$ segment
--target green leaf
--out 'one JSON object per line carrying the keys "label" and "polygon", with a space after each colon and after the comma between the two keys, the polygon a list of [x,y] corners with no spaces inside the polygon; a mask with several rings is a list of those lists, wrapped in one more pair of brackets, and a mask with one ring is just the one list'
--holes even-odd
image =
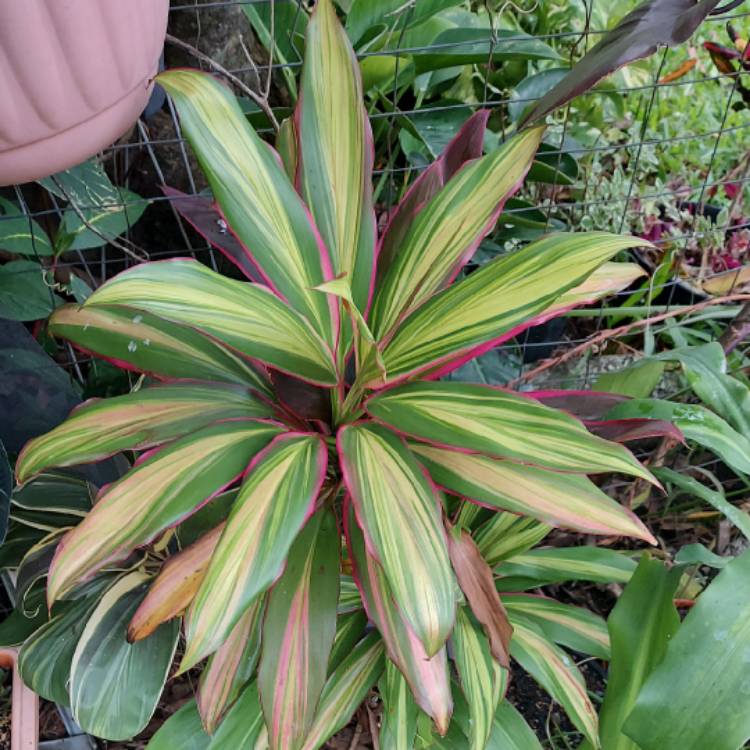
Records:
{"label": "green leaf", "polygon": [[508,105],[508,112],[512,122],[517,122],[525,111],[533,107],[535,102],[539,99],[564,78],[569,72],[569,68],[554,67],[535,73],[526,77],[517,84],[511,93],[510,101]]}
{"label": "green leaf", "polygon": [[237,748],[259,749],[268,747],[267,734],[260,703],[257,682],[252,682],[246,686],[235,703],[229,711],[213,736],[206,750],[227,750]]}
{"label": "green leaf", "polygon": [[[520,250],[498,257],[451,287],[434,295],[405,319],[385,346],[383,351],[388,383],[479,353],[479,346],[483,349],[515,335],[529,319],[547,309],[563,294],[581,284],[601,265],[622,250],[645,244],[643,239],[595,232],[550,234]],[[366,380],[370,372],[361,377]]]}
{"label": "green leaf", "polygon": [[29,215],[24,213],[10,201],[0,197],[0,249],[10,253],[32,257],[52,256],[54,252],[46,233],[38,223]]}
{"label": "green leaf", "polygon": [[383,706],[379,738],[381,750],[413,750],[416,731],[418,709],[410,690],[407,682],[397,667],[391,660],[387,658],[385,666],[385,673],[379,684],[379,692]]}
{"label": "green leaf", "polygon": [[375,258],[376,229],[372,198],[372,175],[373,145],[368,116],[363,104],[363,96],[357,61],[350,43],[338,20],[331,0],[319,0],[308,25],[306,50],[301,82],[301,95],[296,116],[299,141],[299,183],[302,196],[307,204],[331,256],[334,274],[345,274],[352,290],[354,304],[364,314],[370,297]]}
{"label": "green leaf", "polygon": [[312,514],[327,469],[327,450],[324,442],[319,436],[301,433],[282,434],[253,459],[202,582],[185,618],[186,647],[180,667],[182,673],[214,651],[227,639],[238,621],[249,606],[279,578],[295,539]]}
{"label": "green leaf", "polygon": [[263,628],[263,645],[258,680],[271,750],[295,750],[307,739],[315,719],[317,707],[326,683],[327,665],[336,630],[336,602],[338,598],[340,551],[340,537],[333,513],[324,509],[314,515],[297,538],[290,552],[284,574],[271,591]]}
{"label": "green leaf", "polygon": [[10,320],[21,321],[31,321],[46,318],[62,301],[45,282],[45,269],[34,261],[18,260],[9,262],[0,267],[0,317]]}
{"label": "green leaf", "polygon": [[198,712],[195,701],[191,700],[183,705],[180,709],[169,717],[158,729],[146,746],[146,750],[174,750],[178,748],[182,750],[207,750],[211,738],[204,732]]}
{"label": "green leaf", "polygon": [[535,518],[548,524],[591,534],[632,536],[655,544],[654,538],[633,513],[605,494],[584,475],[557,473],[529,466],[416,443],[411,443],[410,448],[425,466],[436,483],[450,492],[491,508],[501,509]]}
{"label": "green leaf", "polygon": [[493,722],[492,731],[486,750],[542,750],[542,746],[533,731],[521,715],[507,700],[503,700],[498,707]]}
{"label": "green leaf", "polygon": [[608,619],[608,625],[612,646],[612,653],[606,691],[600,714],[600,739],[605,750],[638,750],[638,746],[622,733],[622,726],[647,678],[663,659],[669,643],[679,627],[680,619],[672,600],[681,574],[680,567],[669,572],[662,563],[643,555],[635,572],[623,592]]}
{"label": "green leaf", "polygon": [[543,540],[552,528],[533,519],[523,517],[507,512],[498,512],[478,528],[474,536],[475,541],[483,557],[491,567],[495,567],[503,560],[525,552]]}
{"label": "green leaf", "polygon": [[389,389],[367,401],[366,410],[378,420],[411,437],[451,449],[483,454],[562,471],[588,473],[617,471],[654,481],[650,474],[625,447],[590,434],[578,420],[566,413],[543,405],[534,399],[495,387],[454,382],[437,382],[421,381]]}
{"label": "green leaf", "polygon": [[750,552],[746,552],[727,565],[701,595],[666,648],[666,655],[646,681],[624,726],[624,731],[643,750],[734,750],[750,739],[750,685],[748,681],[748,656],[750,652]]}
{"label": "green leaf", "polygon": [[139,450],[150,448],[222,420],[248,418],[269,418],[273,416],[273,409],[247,388],[237,385],[186,383],[153,386],[130,394],[104,400],[93,399],[76,408],[64,423],[45,435],[33,439],[24,447],[17,463],[17,476],[21,483],[52,466],[70,466],[97,461],[124,450]]}
{"label": "green leaf", "polygon": [[664,363],[658,360],[650,359],[643,359],[619,371],[605,373],[598,377],[591,390],[615,393],[635,398],[649,398],[661,379],[664,369]]}
{"label": "green leaf", "polygon": [[107,485],[101,492],[94,507],[81,524],[66,534],[59,546],[48,578],[48,599],[50,603],[69,590],[81,579],[90,576],[108,562],[125,558],[132,550],[149,542],[162,531],[176,524],[236,479],[244,470],[252,456],[280,432],[280,427],[252,420],[240,420],[212,425],[174,442],[150,455],[117,482]]}
{"label": "green leaf", "polygon": [[[328,670],[329,676],[351,652],[352,648],[357,644],[366,631],[368,622],[364,609],[360,608],[356,611],[342,614],[341,610],[342,586],[345,580],[341,575],[339,603],[336,632],[328,664]],[[357,591],[360,607],[362,606],[361,600]]]}
{"label": "green leaf", "polygon": [[683,404],[664,400],[648,399],[633,399],[617,405],[606,414],[606,419],[616,419],[639,418],[660,419],[671,422],[683,433],[686,439],[694,441],[715,453],[733,469],[742,473],[750,473],[750,440],[735,430],[723,419],[702,406],[694,404]]}
{"label": "green leaf", "polygon": [[367,538],[368,547],[382,564],[396,602],[425,648],[428,656],[434,655],[443,645],[453,625],[455,609],[454,580],[449,559],[438,497],[419,465],[402,440],[384,427],[363,424],[345,427],[338,432],[338,449],[346,485],[352,497],[358,520]]}
{"label": "green leaf", "polygon": [[146,726],[156,707],[176,648],[180,625],[175,621],[164,625],[149,638],[131,645],[125,640],[125,629],[142,596],[147,578],[138,572],[125,576],[107,591],[88,620],[76,648],[72,661],[70,676],[70,704],[75,719],[85,731],[103,739],[122,740],[135,736]]}
{"label": "green leaf", "polygon": [[0,546],[5,539],[8,527],[9,519],[11,496],[13,488],[13,471],[8,460],[7,452],[1,440],[0,443]]}
{"label": "green leaf", "polygon": [[331,278],[327,249],[316,233],[314,225],[302,200],[287,177],[277,156],[250,126],[230,90],[208,74],[184,70],[172,70],[158,75],[158,81],[172,97],[178,112],[183,132],[196,153],[215,197],[238,239],[251,251],[259,268],[272,287],[296,310],[308,319],[314,329],[328,345],[333,346],[338,330],[335,308],[329,306],[328,300],[313,291],[312,287]]}

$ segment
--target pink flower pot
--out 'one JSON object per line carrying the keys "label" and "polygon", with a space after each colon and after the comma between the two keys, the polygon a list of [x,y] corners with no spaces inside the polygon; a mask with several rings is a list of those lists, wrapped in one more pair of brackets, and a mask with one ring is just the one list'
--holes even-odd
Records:
{"label": "pink flower pot", "polygon": [[0,0],[0,186],[34,180],[78,164],[112,143],[132,126],[147,103],[163,45],[170,0]]}

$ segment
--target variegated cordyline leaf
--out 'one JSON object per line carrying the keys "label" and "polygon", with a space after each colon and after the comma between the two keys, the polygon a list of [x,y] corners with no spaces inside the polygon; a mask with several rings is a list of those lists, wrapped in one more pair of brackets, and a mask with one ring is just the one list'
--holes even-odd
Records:
{"label": "variegated cordyline leaf", "polygon": [[[366,630],[367,618],[364,608],[342,615],[340,607],[341,599],[340,594],[336,633],[329,660],[328,668],[329,676],[350,653],[352,649],[359,641]],[[343,582],[343,576],[340,582],[340,587]]]}
{"label": "variegated cordyline leaf", "polygon": [[369,550],[382,564],[397,604],[423,644],[429,657],[434,655],[443,645],[453,625],[455,609],[454,580],[449,560],[439,498],[421,467],[400,438],[386,428],[370,424],[349,425],[340,430],[337,438],[339,455],[346,485],[352,497],[358,521],[365,533]]}
{"label": "variegated cordyline leaf", "polygon": [[293,116],[289,116],[281,122],[276,138],[275,147],[281,158],[284,169],[289,179],[292,183],[296,182],[297,169],[298,165],[298,141],[295,123]]}
{"label": "variegated cordyline leaf", "polygon": [[311,518],[297,538],[289,554],[286,568],[283,575],[271,590],[263,627],[262,652],[258,681],[265,720],[268,728],[270,750],[298,750],[308,738],[326,680],[328,661],[336,630],[336,604],[338,597],[340,558],[340,537],[335,518],[330,510],[322,509]]}
{"label": "variegated cordyline leaf", "polygon": [[382,635],[388,656],[396,665],[407,681],[417,704],[435,723],[442,736],[447,732],[453,707],[447,661],[447,650],[444,646],[433,657],[428,657],[422,644],[416,636],[396,604],[382,568],[366,548],[364,536],[356,521],[350,501],[349,507],[345,513],[347,538],[356,578],[367,613]]}
{"label": "variegated cordyline leaf", "polygon": [[151,541],[162,531],[178,523],[235,480],[243,471],[251,458],[282,430],[276,424],[253,420],[238,420],[211,425],[150,454],[120,480],[103,488],[92,510],[78,526],[66,534],[58,547],[48,578],[48,600],[50,605],[79,581],[92,575],[108,562],[124,558],[134,549]]}
{"label": "variegated cordyline leaf", "polygon": [[[259,360],[290,374],[323,385],[336,383],[335,367],[330,349],[299,314],[263,286],[225,278],[193,259],[175,259],[142,264],[117,275],[88,298],[84,310],[112,304],[125,305],[194,327],[219,340],[244,356]],[[310,290],[311,294],[324,298],[320,293]]]}
{"label": "variegated cordyline leaf", "polygon": [[524,552],[531,548],[543,540],[551,530],[549,526],[527,517],[518,516],[508,512],[501,511],[495,514],[477,529],[472,536],[483,558],[492,569],[503,560]]}
{"label": "variegated cordyline leaf", "polygon": [[416,443],[411,443],[410,448],[427,468],[435,482],[449,492],[463,496],[486,507],[500,509],[532,517],[552,526],[558,526],[589,534],[631,536],[655,544],[654,538],[634,513],[608,496],[584,475],[553,472],[504,460]]}
{"label": "variegated cordyline leaf", "polygon": [[321,437],[309,434],[288,433],[278,437],[252,461],[205,576],[185,618],[186,649],[179,669],[183,672],[214,651],[224,642],[247,607],[281,575],[288,552],[296,536],[313,512],[325,474],[327,463],[327,448]]}
{"label": "variegated cordyline leaf", "polygon": [[532,162],[544,131],[544,127],[527,130],[515,136],[492,153],[465,165],[447,183],[416,215],[377,291],[370,317],[371,328],[379,339],[386,337],[406,313],[418,307],[435,292],[450,282],[473,254],[482,238],[491,230],[502,210],[505,200],[519,188]]}
{"label": "variegated cordyline leaf", "polygon": [[551,642],[532,626],[519,623],[515,626],[511,649],[512,656],[565,710],[572,722],[595,748],[599,748],[597,713],[587,693],[586,685],[582,675],[569,656],[561,649]]}
{"label": "variegated cordyline leaf", "polygon": [[294,308],[309,320],[319,335],[330,345],[334,345],[338,327],[335,307],[329,306],[328,300],[312,292],[311,288],[331,277],[329,254],[312,221],[308,210],[290,182],[276,154],[253,130],[230,91],[210,75],[198,71],[172,70],[158,75],[158,81],[172,97],[178,112],[183,132],[196,154],[214,194],[235,234],[250,251],[258,267],[273,289]]}
{"label": "variegated cordyline leaf", "polygon": [[538,628],[547,639],[582,653],[592,655],[606,660],[610,659],[610,640],[606,622],[600,617],[584,608],[562,603],[547,597],[529,594],[504,594],[502,599],[511,622],[530,623]]}
{"label": "variegated cordyline leaf", "polygon": [[152,447],[194,431],[216,421],[246,418],[269,418],[273,416],[273,408],[245,386],[218,383],[179,383],[154,386],[126,395],[108,399],[91,399],[73,410],[67,420],[50,432],[31,440],[21,452],[16,467],[16,473],[19,483],[24,483],[37,474],[53,466],[68,466],[101,460],[123,450],[139,450]]}
{"label": "variegated cordyline leaf", "polygon": [[429,201],[456,173],[467,162],[482,156],[486,126],[490,111],[485,109],[474,113],[465,123],[437,159],[425,169],[413,183],[400,202],[390,213],[388,223],[381,237],[377,257],[377,280],[382,280],[402,246],[403,241],[416,216]]}
{"label": "variegated cordyline leaf", "polygon": [[489,645],[481,629],[464,607],[458,607],[456,624],[451,636],[454,658],[462,689],[467,700],[469,709],[469,750],[485,750],[490,733],[495,712],[507,685],[508,672],[495,661],[490,652]]}
{"label": "variegated cordyline leaf", "polygon": [[568,414],[545,406],[531,398],[496,387],[458,382],[430,382],[422,381],[391,388],[369,399],[366,404],[367,411],[379,421],[404,434],[439,446],[470,453],[478,453],[561,471],[586,473],[619,472],[644,478],[658,486],[658,482],[625,447],[590,434],[580,422]]}
{"label": "variegated cordyline leaf", "polygon": [[372,199],[372,176],[373,146],[369,120],[364,107],[359,65],[346,33],[339,22],[331,0],[318,0],[307,27],[304,64],[301,81],[301,93],[295,116],[299,144],[297,176],[301,193],[310,209],[316,224],[330,253],[335,274],[345,273],[350,284],[355,305],[363,314],[367,308],[374,272],[376,231]]}
{"label": "variegated cordyline leaf", "polygon": [[384,674],[379,684],[379,692],[383,706],[379,738],[381,750],[413,750],[414,742],[417,726],[418,709],[407,682],[399,670],[391,660],[387,658]]}
{"label": "variegated cordyline leaf", "polygon": [[509,669],[509,646],[513,630],[496,589],[491,568],[485,562],[471,536],[468,532],[456,527],[448,535],[450,556],[460,586],[472,611],[484,629],[488,639],[490,652],[499,665]]}
{"label": "variegated cordyline leaf", "polygon": [[245,612],[235,626],[227,639],[209,659],[205,668],[201,674],[196,700],[202,723],[209,735],[214,732],[224,714],[238,698],[244,686],[248,683],[254,672],[260,652],[262,619],[265,608],[265,596],[259,596]]}
{"label": "variegated cordyline leaf", "polygon": [[271,394],[266,378],[247,361],[190,327],[166,320],[144,311],[120,305],[104,305],[83,309],[75,305],[65,305],[56,309],[49,320],[48,329],[53,336],[65,338],[79,348],[107,359],[123,369],[150,374],[158,378],[194,380],[243,384],[264,393]]}
{"label": "variegated cordyline leaf", "polygon": [[384,669],[384,649],[382,640],[377,633],[371,632],[363,638],[329,677],[322,692],[314,720],[301,750],[317,750],[336,732],[346,725],[357,708],[365,699],[369,691],[376,683]]}
{"label": "variegated cordyline leaf", "polygon": [[139,606],[128,626],[128,642],[134,642],[144,639],[154,632],[158,626],[183,612],[193,599],[204,575],[209,561],[225,525],[220,524],[180,552],[169,558],[156,578],[150,586],[147,594]]}
{"label": "variegated cordyline leaf", "polygon": [[[383,356],[387,372],[387,384],[451,362],[460,363],[512,337],[529,319],[542,312],[566,292],[583,283],[594,270],[622,250],[647,244],[643,239],[597,232],[551,234],[517,251],[497,258],[463,280],[436,294],[407,316],[384,347]],[[377,373],[364,373],[361,380],[378,387]]]}

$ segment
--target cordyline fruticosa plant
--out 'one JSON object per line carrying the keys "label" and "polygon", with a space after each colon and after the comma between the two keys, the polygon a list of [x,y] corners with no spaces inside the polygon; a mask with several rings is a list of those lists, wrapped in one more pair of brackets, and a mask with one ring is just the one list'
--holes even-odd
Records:
{"label": "cordyline fruticosa plant", "polygon": [[[48,573],[47,596],[51,610],[93,593],[99,601],[73,657],[72,672],[85,669],[91,634],[129,621],[128,640],[140,643],[171,627],[157,659],[165,673],[178,639],[173,618],[182,615],[185,642],[179,669],[183,673],[207,657],[196,704],[206,731],[213,734],[239,695],[248,736],[275,749],[318,748],[351,714],[379,679],[386,710],[380,747],[414,736],[417,706],[446,733],[458,689],[465,698],[469,719],[462,727],[472,748],[485,747],[508,680],[509,652],[540,678],[592,743],[597,744],[596,716],[579,675],[554,641],[606,657],[606,629],[581,610],[538,597],[498,595],[493,576],[492,535],[502,540],[517,513],[529,517],[526,549],[555,525],[585,533],[654,540],[640,521],[585,476],[612,471],[652,480],[626,447],[597,435],[571,414],[545,405],[559,393],[523,396],[495,387],[438,381],[440,376],[541,321],[628,285],[641,271],[609,260],[643,240],[601,233],[549,235],[462,278],[461,270],[496,221],[505,200],[522,184],[544,132],[530,127],[482,157],[486,112],[474,114],[435,163],[413,184],[378,236],[371,189],[372,145],[356,60],[329,0],[320,0],[309,24],[299,107],[279,133],[280,156],[254,133],[230,91],[207,74],[179,69],[160,75],[232,234],[245,254],[234,259],[257,283],[227,279],[191,258],[147,263],[125,271],[101,287],[84,304],[61,307],[50,317],[50,333],[125,367],[166,381],[127,395],[83,404],[63,425],[27,444],[16,466],[19,484],[50,468],[93,462],[125,450],[144,451],[123,478],[101,489],[93,509],[59,541]],[[234,485],[238,486],[226,519],[159,565],[184,520]],[[147,721],[152,704],[129,725],[125,718],[109,735],[134,733]],[[75,712],[91,710],[73,688],[70,697]],[[104,690],[96,711],[106,713],[109,695]],[[475,530],[489,510],[504,510]]]}

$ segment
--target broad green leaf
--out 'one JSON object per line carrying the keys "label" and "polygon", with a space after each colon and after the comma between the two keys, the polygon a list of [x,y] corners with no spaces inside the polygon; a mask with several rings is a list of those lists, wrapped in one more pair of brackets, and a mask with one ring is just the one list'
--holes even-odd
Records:
{"label": "broad green leaf", "polygon": [[23,602],[17,602],[15,607],[6,615],[0,625],[0,648],[21,646],[46,624],[50,617],[45,605],[45,593],[42,587],[35,587],[27,596]]}
{"label": "broad green leaf", "polygon": [[379,685],[379,692],[383,706],[379,738],[381,750],[413,750],[414,742],[417,726],[417,715],[418,709],[406,680],[393,662],[387,658],[384,675]]}
{"label": "broad green leaf", "polygon": [[257,682],[252,682],[245,687],[235,703],[229,711],[208,744],[206,750],[232,750],[236,748],[244,750],[264,750],[268,747],[267,734],[260,703]]}
{"label": "broad green leaf", "polygon": [[248,606],[281,575],[287,556],[296,536],[312,514],[327,467],[327,449],[322,439],[311,434],[289,433],[279,437],[252,462],[201,584],[185,618],[186,649],[180,668],[183,672],[215,650],[225,641]]}
{"label": "broad green leaf", "polygon": [[[373,632],[363,638],[330,676],[325,684],[314,720],[301,750],[318,750],[325,742],[329,738],[347,724],[353,714],[366,698],[369,691],[376,683],[384,668],[383,643],[379,635]],[[385,750],[385,746],[381,743],[380,747]]]}
{"label": "broad green leaf", "polygon": [[324,509],[314,515],[296,539],[289,555],[285,571],[270,593],[263,629],[263,645],[258,680],[271,750],[296,750],[307,740],[316,716],[316,710],[326,683],[327,665],[336,630],[336,602],[338,598],[340,554],[340,537],[335,518],[331,512]]}
{"label": "broad green leaf", "polygon": [[518,516],[508,512],[498,512],[478,528],[473,537],[482,556],[490,566],[494,567],[504,560],[527,551],[543,540],[551,532],[551,527],[532,519]]}
{"label": "broad green leaf", "polygon": [[312,291],[312,287],[330,278],[330,262],[326,248],[319,236],[302,200],[287,177],[275,153],[258,136],[247,121],[231,91],[207,73],[183,70],[172,70],[158,75],[158,81],[172,97],[178,112],[183,132],[196,153],[215,197],[234,232],[251,252],[258,266],[269,283],[294,308],[308,318],[316,331],[329,345],[333,345],[337,332],[334,308],[329,307],[328,300]]}
{"label": "broad green leaf", "polygon": [[449,283],[473,254],[482,238],[494,225],[505,201],[521,184],[541,140],[543,129],[534,129],[511,139],[499,149],[488,155],[468,163],[420,210],[403,239],[399,250],[379,286],[369,320],[377,338],[382,339],[388,335],[404,315],[418,307],[434,293]]}
{"label": "broad green leaf", "polygon": [[203,725],[210,734],[214,732],[224,714],[238,698],[243,688],[249,681],[255,671],[260,651],[260,645],[262,620],[265,609],[265,597],[259,596],[241,617],[226,640],[209,659],[201,674],[196,700]]}
{"label": "broad green leaf", "polygon": [[579,580],[606,583],[627,583],[636,567],[636,562],[625,554],[610,549],[591,546],[581,546],[565,548],[541,548],[517,555],[503,562],[494,571],[499,578],[497,585],[499,592],[512,592],[554,583]]}
{"label": "broad green leaf", "polygon": [[508,105],[508,113],[512,122],[517,122],[525,111],[531,108],[534,104],[538,100],[569,73],[569,68],[553,67],[526,77],[517,84],[512,91]]}
{"label": "broad green leaf", "polygon": [[643,359],[619,371],[604,373],[597,379],[592,387],[593,390],[620,394],[634,398],[648,398],[660,381],[664,371],[664,363],[653,359]]}
{"label": "broad green leaf", "polygon": [[246,385],[265,393],[269,387],[247,361],[190,327],[166,320],[142,310],[116,305],[105,305],[81,308],[74,305],[67,305],[57,309],[50,319],[48,329],[53,336],[66,338],[78,347],[106,358],[120,367],[146,373],[161,378],[227,382]]}
{"label": "broad green leaf", "polygon": [[347,488],[351,494],[359,523],[363,528],[369,549],[382,565],[397,604],[423,644],[429,657],[441,649],[453,625],[455,608],[454,584],[442,522],[439,498],[416,460],[401,439],[385,428],[374,425],[349,425],[338,432],[338,449]]}
{"label": "broad green leaf", "polygon": [[[87,300],[84,311],[103,305],[124,305],[193,327],[219,340],[244,356],[262,361],[290,374],[322,384],[332,385],[335,381],[335,370],[330,351],[302,317],[264,286],[238,281],[221,276],[195,260],[177,259],[139,265],[120,274],[99,289]],[[310,294],[325,301],[326,297],[311,289]]]}
{"label": "broad green leaf", "polygon": [[17,463],[17,479],[23,483],[33,476],[52,466],[69,466],[97,461],[123,450],[140,450],[152,447],[200,429],[213,422],[230,419],[273,417],[273,411],[270,405],[262,401],[247,387],[217,383],[186,383],[153,386],[130,394],[104,400],[93,399],[76,408],[62,425],[26,444]]}
{"label": "broad green leaf", "polygon": [[309,207],[324,242],[330,253],[335,274],[346,274],[356,307],[364,313],[368,304],[374,270],[376,229],[372,200],[372,172],[373,150],[369,120],[363,104],[362,86],[355,54],[347,37],[338,20],[331,0],[319,0],[308,24],[304,64],[301,81],[301,95],[296,116],[299,141],[299,183],[301,194]]}
{"label": "broad green leaf", "polygon": [[0,196],[0,248],[10,253],[26,256],[34,258],[53,255],[54,252],[46,233],[39,224],[29,215],[22,212],[19,208],[9,201]]}
{"label": "broad green leaf", "polygon": [[244,470],[253,455],[263,448],[281,430],[274,425],[252,420],[242,420],[222,423],[202,429],[150,454],[120,480],[105,487],[100,494],[94,507],[81,524],[66,534],[59,547],[48,578],[48,599],[51,604],[80,580],[90,576],[108,562],[124,558],[132,550],[147,543],[164,530],[178,523],[236,479]]}
{"label": "broad green leaf", "polygon": [[62,302],[45,280],[46,269],[37,262],[28,260],[15,260],[0,266],[0,317],[8,320],[21,321],[33,321],[45,318]]}
{"label": "broad green leaf", "polygon": [[610,659],[610,640],[605,621],[587,609],[560,602],[543,596],[524,594],[503,595],[502,600],[511,623],[518,621],[522,624],[530,623],[549,640],[582,653],[592,655],[605,660]]}
{"label": "broad green leaf", "polygon": [[534,732],[529,726],[521,715],[507,700],[503,700],[498,707],[493,722],[492,730],[486,750],[543,750]]}
{"label": "broad green leaf", "polygon": [[144,750],[207,750],[211,738],[203,730],[200,717],[197,709],[195,700],[191,700],[185,704],[165,721],[149,741]]}
{"label": "broad green leaf", "polygon": [[605,695],[600,712],[600,739],[605,750],[638,750],[638,746],[622,733],[622,727],[645,681],[664,656],[670,641],[679,628],[680,620],[672,600],[680,577],[679,567],[669,572],[662,563],[644,555],[607,621],[612,644],[612,652]]}
{"label": "broad green leaf", "polygon": [[396,606],[391,589],[382,568],[367,550],[364,536],[354,517],[354,511],[350,508],[347,517],[346,531],[357,580],[368,615],[378,629],[384,641],[388,658],[394,662],[407,681],[417,705],[433,720],[442,734],[448,730],[453,704],[450,687],[446,647],[442,648],[432,657],[428,657],[422,644],[410,627],[400,609]]}
{"label": "broad green leaf", "polygon": [[600,747],[598,739],[598,724],[597,713],[587,693],[585,682],[579,670],[567,654],[544,637],[535,628],[519,624],[515,627],[510,649],[513,657],[564,709],[572,722],[596,748]]}
{"label": "broad green leaf", "polygon": [[209,531],[194,543],[169,558],[149,587],[148,591],[129,624],[127,633],[129,642],[136,642],[149,636],[163,623],[181,614],[188,606],[196,594],[223,529],[223,524]]}
{"label": "broad green leaf", "polygon": [[[363,608],[356,611],[341,615],[341,587],[340,589],[339,606],[336,631],[328,665],[329,676],[351,652],[352,648],[358,643],[366,631],[368,622],[366,614]],[[344,583],[342,575],[340,582],[340,587]],[[360,607],[362,606],[360,598]]]}
{"label": "broad green leaf", "polygon": [[146,726],[156,707],[176,648],[179,631],[178,622],[166,623],[149,638],[131,645],[125,639],[126,626],[141,599],[147,578],[137,571],[122,578],[106,592],[89,618],[77,645],[72,661],[70,677],[70,703],[74,718],[85,731],[103,739],[122,740],[135,736]]}
{"label": "broad green leaf", "polygon": [[392,382],[470,354],[482,345],[486,346],[512,336],[514,329],[552,305],[564,293],[583,283],[595,269],[621,251],[645,244],[643,239],[596,232],[581,233],[551,234],[519,250],[497,258],[463,280],[436,294],[407,317],[384,348],[383,355],[387,370],[387,382]]}
{"label": "broad green leaf", "polygon": [[395,387],[371,398],[366,405],[368,412],[379,421],[414,438],[457,450],[484,454],[562,471],[587,473],[604,472],[620,472],[637,476],[656,482],[650,474],[625,447],[590,434],[578,420],[564,412],[546,407],[536,400],[495,387],[454,382],[436,382],[422,381]]}
{"label": "broad green leaf", "polygon": [[58,513],[64,515],[85,515],[91,508],[95,491],[95,487],[82,479],[61,473],[47,472],[22,486],[17,486],[12,495],[12,504],[23,509],[41,511],[48,513]]}
{"label": "broad green leaf", "polygon": [[748,657],[750,653],[750,552],[746,551],[723,569],[707,589],[701,594],[667,647],[665,657],[647,679],[624,726],[624,731],[644,750],[734,750],[750,739],[750,686],[748,682]]}
{"label": "broad green leaf", "polygon": [[686,439],[694,441],[715,453],[733,469],[742,473],[750,473],[750,440],[735,430],[724,419],[698,404],[686,404],[654,399],[632,399],[616,406],[606,414],[606,419],[617,419],[640,418],[659,419],[671,422],[683,433]]}
{"label": "broad green leaf", "polygon": [[482,631],[463,606],[458,608],[456,622],[451,638],[455,662],[461,685],[469,706],[469,737],[471,750],[485,750],[492,728],[492,722],[499,702],[507,684],[508,672],[495,661],[490,653],[489,644]]}
{"label": "broad green leaf", "polygon": [[434,481],[446,490],[491,508],[496,508],[532,517],[550,525],[573,529],[583,533],[632,536],[655,544],[654,538],[633,513],[609,497],[584,475],[557,473],[521,464],[415,443],[411,443],[410,448],[426,467]]}

